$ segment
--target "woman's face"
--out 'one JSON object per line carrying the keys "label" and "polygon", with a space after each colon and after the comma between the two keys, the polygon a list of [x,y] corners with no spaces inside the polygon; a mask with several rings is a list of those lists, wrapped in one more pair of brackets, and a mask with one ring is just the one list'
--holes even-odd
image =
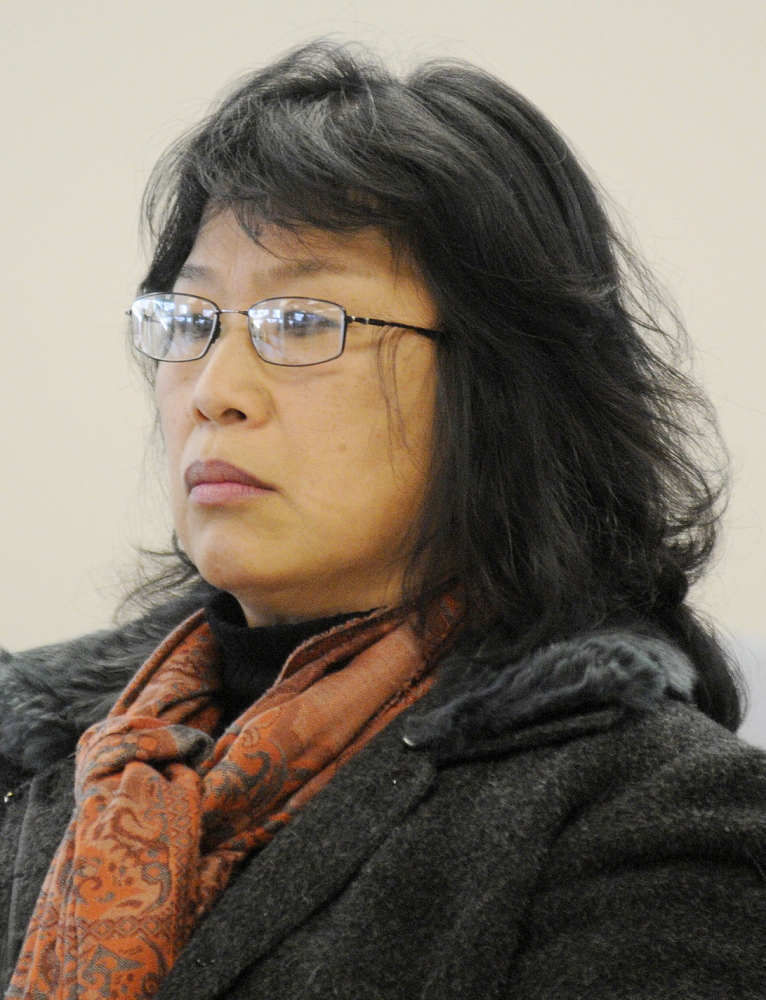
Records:
{"label": "woman's face", "polygon": [[[244,315],[223,315],[221,333],[202,360],[177,364],[158,363],[156,393],[169,466],[174,521],[181,544],[207,581],[234,594],[251,624],[366,609],[393,603],[400,597],[404,567],[411,550],[411,533],[428,481],[436,379],[434,343],[426,337],[398,329],[349,324],[344,353],[339,358],[312,367],[294,368],[265,364],[253,348]],[[245,234],[230,211],[213,215],[201,231],[173,290],[210,298],[222,309],[244,309],[269,297],[302,296],[338,302],[352,315],[380,318],[431,328],[438,322],[434,303],[412,266],[394,256],[386,239],[375,230],[340,236],[309,229],[297,236],[274,227],[265,229],[259,246]],[[237,468],[267,487],[203,481],[216,460]]]}

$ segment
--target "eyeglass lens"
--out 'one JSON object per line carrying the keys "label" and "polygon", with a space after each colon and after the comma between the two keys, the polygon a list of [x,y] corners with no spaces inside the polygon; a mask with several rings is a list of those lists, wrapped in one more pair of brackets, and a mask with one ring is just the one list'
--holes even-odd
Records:
{"label": "eyeglass lens", "polygon": [[[276,365],[305,366],[332,360],[343,352],[344,312],[341,306],[325,301],[300,298],[267,299],[252,306],[247,312],[249,332],[256,350],[263,360]],[[187,361],[203,357],[220,321],[217,307],[208,300],[178,293],[158,293],[141,297],[134,302],[130,313],[134,346],[142,353],[159,361]]]}

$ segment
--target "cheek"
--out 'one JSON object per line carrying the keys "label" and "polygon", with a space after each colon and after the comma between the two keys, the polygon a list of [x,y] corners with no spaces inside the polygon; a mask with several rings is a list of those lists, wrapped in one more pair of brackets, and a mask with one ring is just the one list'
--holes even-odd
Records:
{"label": "cheek", "polygon": [[390,357],[382,357],[384,385],[383,392],[386,404],[386,430],[392,453],[398,457],[399,462],[422,469],[429,466],[436,397],[436,366],[435,347],[431,341],[407,335],[398,346],[394,344]]}
{"label": "cheek", "polygon": [[159,367],[155,381],[154,390],[154,398],[159,416],[161,429],[167,446],[177,433],[182,423],[182,415],[186,412],[185,397],[183,390],[184,383],[167,366]]}
{"label": "cheek", "polygon": [[155,399],[168,467],[171,492],[174,501],[180,484],[180,462],[184,446],[191,430],[192,422],[189,416],[188,394],[185,390],[185,381],[180,379],[166,369],[159,369],[155,383]]}
{"label": "cheek", "polygon": [[430,341],[413,345],[404,342],[391,356],[387,351],[381,358],[381,364],[369,364],[364,376],[344,382],[321,407],[314,405],[312,420],[303,424],[300,463],[305,472],[312,471],[306,482],[317,502],[325,501],[328,514],[334,512],[337,518],[371,517],[401,521],[411,516],[425,489],[429,470],[435,393],[434,361]]}

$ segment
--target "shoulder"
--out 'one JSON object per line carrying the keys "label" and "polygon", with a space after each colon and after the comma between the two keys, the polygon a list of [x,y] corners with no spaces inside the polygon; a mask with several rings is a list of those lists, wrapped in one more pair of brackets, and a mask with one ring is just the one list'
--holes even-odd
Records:
{"label": "shoulder", "polygon": [[[527,915],[524,940],[516,966],[517,977],[535,982],[530,996],[556,996],[556,974],[565,968],[573,996],[595,998],[614,996],[627,989],[631,996],[666,996],[670,983],[685,982],[689,996],[763,996],[766,951],[760,931],[766,919],[766,753],[739,739],[689,705],[669,701],[649,711],[625,716],[611,728],[559,747],[545,764],[539,755],[532,775],[559,804],[557,829],[551,830]],[[512,803],[506,799],[506,817],[512,813]]]}
{"label": "shoulder", "polygon": [[470,889],[460,902],[486,940],[505,940],[514,995],[600,1000],[616,996],[654,997],[672,995],[702,997],[763,995],[766,950],[760,930],[766,919],[766,753],[746,743],[702,713],[693,703],[694,670],[674,646],[635,634],[601,633],[549,647],[487,678],[444,677],[401,726],[411,752],[428,758],[435,767],[428,796],[413,817],[407,858],[421,850],[423,872],[435,887],[457,870]]}
{"label": "shoulder", "polygon": [[457,678],[444,678],[443,689],[404,722],[404,740],[412,749],[427,754],[440,770],[481,795],[480,786],[488,781],[489,795],[481,807],[499,823],[516,822],[511,815],[523,801],[539,823],[560,840],[564,857],[579,856],[575,841],[592,837],[592,848],[609,857],[609,844],[630,844],[641,853],[640,840],[662,852],[671,841],[664,838],[670,829],[680,845],[711,835],[719,846],[743,835],[749,843],[757,842],[766,869],[766,752],[746,743],[702,713],[693,702],[696,674],[691,664],[676,647],[660,638],[606,631],[554,644],[490,677],[478,677],[468,685],[462,670]]}
{"label": "shoulder", "polygon": [[[749,745],[702,713],[667,672],[664,654],[655,648],[657,676],[639,699],[620,684],[597,682],[603,658],[583,652],[582,671],[576,669],[569,699],[560,684],[545,698],[547,683],[543,676],[535,690],[508,705],[515,667],[473,704],[453,700],[439,706],[427,705],[417,724],[410,720],[410,746],[433,759],[439,776],[422,821],[431,857],[443,851],[452,869],[462,864],[481,907],[491,915],[492,931],[504,925],[511,899],[519,909],[512,975],[520,996],[600,999],[620,995],[641,997],[670,996],[672,983],[687,982],[686,996],[762,996],[766,956],[761,929],[766,919],[766,752]],[[631,658],[619,657],[623,667],[632,674]],[[578,696],[594,684],[587,701]],[[456,859],[454,844],[464,845]]]}

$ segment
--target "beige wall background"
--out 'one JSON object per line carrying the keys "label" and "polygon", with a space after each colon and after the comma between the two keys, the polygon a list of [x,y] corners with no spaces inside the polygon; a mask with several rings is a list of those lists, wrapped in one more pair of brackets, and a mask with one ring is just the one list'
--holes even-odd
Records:
{"label": "beige wall background", "polygon": [[135,545],[162,542],[168,532],[157,463],[144,459],[151,409],[123,342],[123,315],[143,267],[136,226],[140,195],[152,163],[172,138],[201,115],[223,84],[299,42],[327,32],[371,43],[401,69],[429,56],[459,56],[484,66],[526,94],[559,125],[626,213],[638,244],[678,300],[699,351],[698,370],[717,407],[734,462],[734,487],[718,564],[693,597],[736,638],[756,690],[748,736],[766,745],[766,693],[756,666],[766,662],[766,390],[764,271],[766,244],[764,100],[766,96],[766,4],[759,0],[356,0],[110,0],[1,0],[0,5],[0,233],[0,642],[12,650],[59,640],[108,623]]}

